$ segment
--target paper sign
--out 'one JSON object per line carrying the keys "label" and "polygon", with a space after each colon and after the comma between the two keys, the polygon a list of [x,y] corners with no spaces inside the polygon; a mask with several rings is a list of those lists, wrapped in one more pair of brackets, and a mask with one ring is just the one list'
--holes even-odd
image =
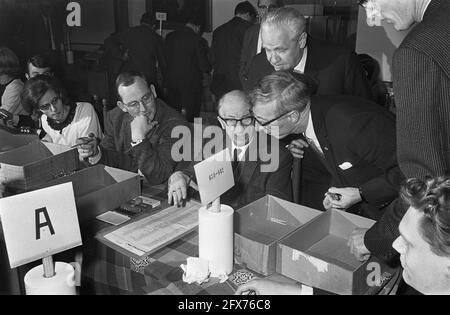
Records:
{"label": "paper sign", "polygon": [[4,236],[11,269],[25,264],[78,246],[82,244],[80,231],[73,190],[72,183],[63,184],[6,198],[0,200],[0,218],[3,228]]}
{"label": "paper sign", "polygon": [[167,19],[167,13],[163,12],[156,12],[156,20],[161,21],[166,21]]}
{"label": "paper sign", "polygon": [[234,180],[231,162],[230,153],[228,149],[222,151],[195,165],[194,168],[200,193],[200,197],[203,205],[207,205],[219,197],[228,190],[234,186]]}

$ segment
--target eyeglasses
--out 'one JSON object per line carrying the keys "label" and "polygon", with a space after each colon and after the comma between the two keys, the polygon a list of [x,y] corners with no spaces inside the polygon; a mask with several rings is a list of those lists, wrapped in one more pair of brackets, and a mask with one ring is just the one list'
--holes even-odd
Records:
{"label": "eyeglasses", "polygon": [[39,105],[38,106],[39,110],[43,112],[49,110],[51,106],[56,106],[56,105],[61,98],[60,96],[55,96],[50,102],[45,104]]}
{"label": "eyeglasses", "polygon": [[[291,111],[288,112],[283,114],[273,119],[266,122],[262,122],[255,117],[254,118],[259,125],[263,127],[265,127],[289,114],[289,115],[293,112]],[[252,113],[253,115],[253,112]]]}
{"label": "eyeglasses", "polygon": [[358,5],[362,6],[364,9],[366,6],[369,1],[370,0],[358,0]]}
{"label": "eyeglasses", "polygon": [[133,101],[126,104],[124,102],[124,106],[128,108],[130,110],[136,110],[140,109],[140,104],[141,104],[145,107],[150,104],[153,100],[153,95],[150,91],[150,93],[145,94],[141,99],[137,101]]}
{"label": "eyeglasses", "polygon": [[240,119],[236,119],[224,118],[219,115],[218,118],[224,122],[227,126],[232,127],[236,127],[238,122],[244,127],[247,127],[254,124],[255,118],[252,116],[248,116]]}
{"label": "eyeglasses", "polygon": [[258,8],[262,10],[267,10],[269,11],[277,9],[277,5],[273,5],[273,4],[268,6],[264,5],[258,5]]}

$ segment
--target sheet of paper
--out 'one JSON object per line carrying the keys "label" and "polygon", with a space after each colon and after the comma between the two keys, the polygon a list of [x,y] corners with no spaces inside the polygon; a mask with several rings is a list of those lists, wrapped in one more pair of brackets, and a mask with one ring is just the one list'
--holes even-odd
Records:
{"label": "sheet of paper", "polygon": [[196,227],[198,224],[198,210],[201,205],[193,201],[189,201],[184,208],[180,208],[173,206],[163,210],[157,213],[127,224],[124,226],[104,236],[107,240],[140,256],[147,254],[175,240],[182,235]]}

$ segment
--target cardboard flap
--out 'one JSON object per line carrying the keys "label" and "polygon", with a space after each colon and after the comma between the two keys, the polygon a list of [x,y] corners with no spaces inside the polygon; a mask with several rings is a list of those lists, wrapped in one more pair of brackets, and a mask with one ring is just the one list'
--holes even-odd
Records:
{"label": "cardboard flap", "polygon": [[[108,176],[109,174],[109,180],[110,180],[114,181],[109,184],[111,184],[120,182],[140,175],[136,174],[138,173],[135,173],[123,170],[110,167],[106,166],[103,166],[104,171],[102,173],[106,176],[104,177]],[[105,182],[109,181],[105,178]]]}
{"label": "cardboard flap", "polygon": [[25,166],[46,158],[52,156],[51,152],[38,140],[32,142],[28,144],[4,153],[0,155],[0,162],[6,164],[18,166]]}
{"label": "cardboard flap", "polygon": [[358,228],[363,228],[368,229],[374,225],[375,221],[370,219],[353,214],[342,211],[336,210],[329,210],[332,211],[336,216],[338,215],[342,217],[343,217],[355,227]]}
{"label": "cardboard flap", "polygon": [[39,139],[37,135],[14,134],[0,128],[0,153],[6,152],[11,150],[22,146],[32,142],[34,141],[38,141]]}
{"label": "cardboard flap", "polygon": [[71,148],[70,146],[66,146],[52,143],[46,142],[41,142],[51,153],[53,155],[57,155],[71,150],[75,150],[75,148]]}
{"label": "cardboard flap", "polygon": [[285,221],[288,225],[292,226],[297,227],[304,224],[308,222],[322,213],[321,211],[293,203],[267,194],[268,201],[269,203],[268,220],[275,221]]}

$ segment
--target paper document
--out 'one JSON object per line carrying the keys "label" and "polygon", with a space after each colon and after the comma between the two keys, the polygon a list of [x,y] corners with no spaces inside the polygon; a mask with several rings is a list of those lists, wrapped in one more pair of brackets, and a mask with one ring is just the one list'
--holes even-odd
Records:
{"label": "paper document", "polygon": [[150,253],[174,241],[179,237],[192,230],[198,225],[198,211],[201,206],[198,202],[189,201],[184,208],[179,208],[175,206],[165,209],[157,213],[127,224],[120,228],[112,232],[105,235],[104,238],[117,245],[139,256]]}

